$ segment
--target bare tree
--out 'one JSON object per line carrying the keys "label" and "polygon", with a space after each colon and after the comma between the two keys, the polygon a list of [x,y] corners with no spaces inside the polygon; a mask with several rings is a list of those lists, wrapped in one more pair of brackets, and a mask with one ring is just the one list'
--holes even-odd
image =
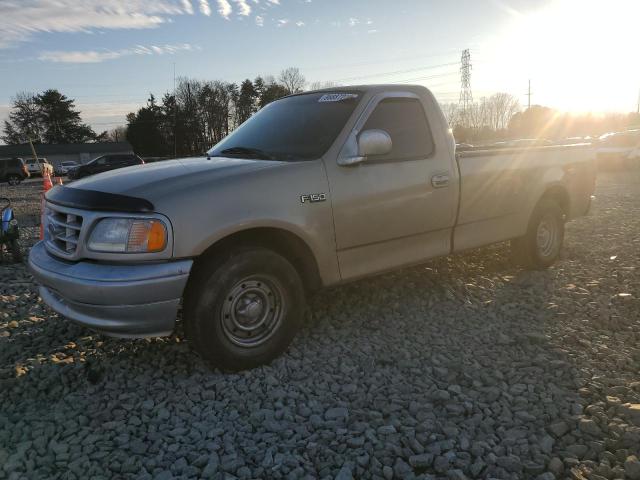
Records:
{"label": "bare tree", "polygon": [[447,103],[440,105],[443,113],[448,124],[451,128],[455,127],[459,123],[460,117],[460,111],[458,103]]}
{"label": "bare tree", "polygon": [[290,67],[282,71],[279,76],[279,82],[286,90],[290,94],[297,93],[303,91],[306,81],[305,77],[302,74],[299,69],[294,67]]}
{"label": "bare tree", "polygon": [[492,129],[496,131],[503,130],[507,128],[510,120],[514,114],[521,110],[518,100],[513,95],[506,93],[497,93],[486,99],[487,107],[487,115],[486,124]]}

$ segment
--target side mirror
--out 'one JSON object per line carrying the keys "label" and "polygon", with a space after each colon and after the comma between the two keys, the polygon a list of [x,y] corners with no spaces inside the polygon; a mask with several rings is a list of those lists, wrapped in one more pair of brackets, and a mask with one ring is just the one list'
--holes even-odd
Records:
{"label": "side mirror", "polygon": [[391,152],[393,146],[391,137],[386,131],[378,129],[372,129],[361,132],[357,140],[358,155],[340,159],[339,164],[342,165],[352,165],[360,163],[367,160],[368,157],[387,154]]}
{"label": "side mirror", "polygon": [[384,155],[390,153],[392,149],[392,140],[389,134],[383,130],[375,129],[377,130],[366,130],[361,133],[358,138],[358,152],[360,156],[365,157],[379,155]]}

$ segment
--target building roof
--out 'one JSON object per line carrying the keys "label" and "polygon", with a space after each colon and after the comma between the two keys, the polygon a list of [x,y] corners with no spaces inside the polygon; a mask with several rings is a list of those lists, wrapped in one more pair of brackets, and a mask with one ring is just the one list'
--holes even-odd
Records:
{"label": "building roof", "polygon": [[[94,143],[55,144],[34,144],[35,149],[38,156],[56,155],[65,154],[75,154],[86,153],[93,154],[122,152],[133,151],[132,145],[128,142],[98,142]],[[8,145],[0,145],[0,157],[23,157],[32,155],[30,145],[28,144]]]}

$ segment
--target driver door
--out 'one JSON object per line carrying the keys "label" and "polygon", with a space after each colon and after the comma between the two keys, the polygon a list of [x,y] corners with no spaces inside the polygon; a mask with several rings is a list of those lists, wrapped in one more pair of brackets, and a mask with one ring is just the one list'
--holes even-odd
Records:
{"label": "driver door", "polygon": [[450,237],[455,218],[455,204],[457,192],[454,172],[451,172],[451,154],[447,148],[437,148],[429,125],[442,120],[414,93],[397,93],[380,94],[370,102],[342,151],[341,156],[355,149],[349,142],[357,142],[360,132],[373,129],[385,130],[390,136],[393,144],[391,152],[385,155],[372,156],[355,165],[343,166],[334,161],[327,164],[334,218],[337,252],[342,278],[349,279],[408,264],[416,263],[431,257],[448,254],[450,250]]}

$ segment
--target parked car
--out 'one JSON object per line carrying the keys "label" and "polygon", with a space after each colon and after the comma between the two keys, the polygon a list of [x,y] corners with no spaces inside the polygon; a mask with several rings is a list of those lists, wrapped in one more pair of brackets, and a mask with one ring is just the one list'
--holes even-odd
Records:
{"label": "parked car", "polygon": [[52,175],[54,171],[53,166],[49,163],[47,159],[43,157],[38,157],[37,159],[33,158],[28,158],[25,162],[31,176],[42,176],[45,171]]}
{"label": "parked car", "polygon": [[592,144],[595,139],[589,136],[583,137],[569,137],[555,141],[554,144],[557,145],[565,145],[586,144]]}
{"label": "parked car", "polygon": [[550,146],[554,143],[546,139],[514,139],[516,140],[511,140],[496,142],[488,146],[491,148],[518,148],[529,147]]}
{"label": "parked car", "polygon": [[71,161],[63,161],[58,164],[57,168],[55,173],[60,176],[62,176],[67,175],[69,171],[74,169],[78,167],[79,166],[77,162]]}
{"label": "parked car", "polygon": [[587,213],[595,184],[590,150],[582,146],[483,150],[455,153],[455,141],[432,93],[421,86],[379,85],[316,91],[289,96],[269,104],[209,151],[207,157],[172,160],[107,173],[54,188],[46,194],[45,240],[32,247],[28,265],[40,285],[40,297],[61,315],[86,326],[115,336],[138,337],[171,334],[181,304],[187,342],[207,360],[226,369],[244,369],[267,363],[287,349],[304,317],[306,296],[314,290],[496,242],[511,240],[516,258],[529,268],[544,269],[559,259],[566,221]]}
{"label": "parked car", "polygon": [[596,151],[596,155],[599,168],[606,169],[611,169],[620,168],[635,162],[637,157],[637,153],[640,148],[640,130],[629,130],[629,131],[610,133],[601,136],[597,144]]}
{"label": "parked car", "polygon": [[0,181],[9,183],[11,185],[18,185],[25,179],[30,177],[30,174],[22,158],[6,158],[4,159],[0,159]]}
{"label": "parked car", "polygon": [[465,151],[471,150],[475,147],[473,145],[466,143],[456,143],[456,151],[460,152]]}
{"label": "parked car", "polygon": [[92,175],[125,167],[144,164],[144,162],[141,158],[134,154],[108,154],[96,158],[85,164],[72,169],[69,169],[67,173],[70,179],[78,179]]}

